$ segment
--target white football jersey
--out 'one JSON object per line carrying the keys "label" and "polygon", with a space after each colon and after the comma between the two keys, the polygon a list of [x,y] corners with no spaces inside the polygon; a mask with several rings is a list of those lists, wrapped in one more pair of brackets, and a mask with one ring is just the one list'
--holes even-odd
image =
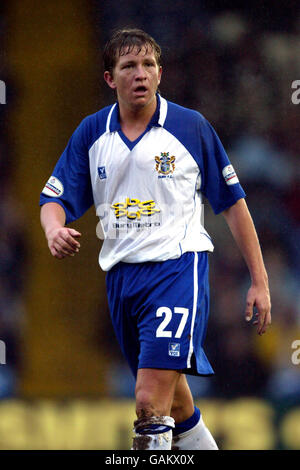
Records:
{"label": "white football jersey", "polygon": [[213,244],[203,225],[203,196],[207,197],[216,214],[223,211],[245,195],[226,153],[217,135],[212,127],[200,113],[174,104],[157,95],[157,109],[145,132],[133,142],[128,140],[120,128],[118,102],[84,119],[75,131],[40,196],[40,205],[50,202],[56,202],[62,205],[66,213],[66,223],[77,220],[93,203],[100,221],[97,227],[97,235],[104,240],[99,257],[100,267],[106,271],[119,262],[134,263],[172,259],[180,257],[184,252],[213,251]]}

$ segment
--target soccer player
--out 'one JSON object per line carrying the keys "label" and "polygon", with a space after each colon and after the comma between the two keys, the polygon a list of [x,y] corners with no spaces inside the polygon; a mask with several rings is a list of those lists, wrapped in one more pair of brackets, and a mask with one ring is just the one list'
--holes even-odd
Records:
{"label": "soccer player", "polygon": [[204,423],[200,410],[195,406],[185,374],[208,376],[214,373],[203,349],[209,310],[208,253],[213,251],[213,244],[201,221],[203,196],[207,197],[215,213],[223,213],[249,269],[251,284],[246,301],[245,319],[250,320],[253,315],[253,306],[257,307],[257,317],[254,322],[260,335],[265,332],[271,320],[268,280],[256,231],[245,202],[245,194],[225,151],[214,129],[200,113],[169,102],[157,92],[162,74],[160,46],[142,30],[129,29],[117,31],[106,45],[104,51],[105,81],[116,93],[117,101],[83,120],[70,139],[40,197],[41,219],[51,254],[58,259],[73,255],[79,251],[81,233],[65,225],[81,217],[93,203],[99,216],[104,241],[98,260],[106,275],[107,292],[112,321],[119,343],[136,379],[135,393],[137,418],[134,425],[133,449],[165,450],[170,449],[218,449],[217,445]]}

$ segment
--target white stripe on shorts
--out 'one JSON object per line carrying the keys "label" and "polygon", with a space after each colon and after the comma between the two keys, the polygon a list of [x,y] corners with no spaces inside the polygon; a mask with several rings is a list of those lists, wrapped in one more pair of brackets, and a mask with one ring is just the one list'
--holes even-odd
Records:
{"label": "white stripe on shorts", "polygon": [[193,336],[194,326],[197,308],[198,290],[198,254],[196,251],[194,254],[194,276],[193,274],[194,282],[194,290],[193,305],[192,318],[190,334],[190,340],[189,351],[187,361],[187,368],[191,368],[191,357],[194,349],[193,346]]}

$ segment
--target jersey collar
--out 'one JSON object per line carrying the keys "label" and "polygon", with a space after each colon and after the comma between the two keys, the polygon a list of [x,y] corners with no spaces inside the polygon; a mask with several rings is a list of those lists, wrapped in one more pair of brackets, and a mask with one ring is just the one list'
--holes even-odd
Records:
{"label": "jersey collar", "polygon": [[[167,104],[166,100],[157,93],[157,105],[156,110],[149,123],[147,127],[149,129],[152,127],[163,127],[166,118],[167,108]],[[107,131],[111,132],[120,131],[121,127],[119,117],[119,105],[117,101],[112,107],[107,120]]]}

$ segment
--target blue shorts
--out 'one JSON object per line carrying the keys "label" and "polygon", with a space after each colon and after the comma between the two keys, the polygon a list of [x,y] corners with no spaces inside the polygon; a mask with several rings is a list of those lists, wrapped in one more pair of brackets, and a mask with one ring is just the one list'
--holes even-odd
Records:
{"label": "blue shorts", "polygon": [[213,375],[214,372],[203,350],[203,344],[206,333],[209,309],[208,252],[193,253],[189,252],[176,259],[162,262],[126,263],[121,262],[114,266],[106,275],[106,281],[109,306],[114,329],[123,353],[135,377],[139,368],[152,368],[180,370],[184,373],[192,375]]}

